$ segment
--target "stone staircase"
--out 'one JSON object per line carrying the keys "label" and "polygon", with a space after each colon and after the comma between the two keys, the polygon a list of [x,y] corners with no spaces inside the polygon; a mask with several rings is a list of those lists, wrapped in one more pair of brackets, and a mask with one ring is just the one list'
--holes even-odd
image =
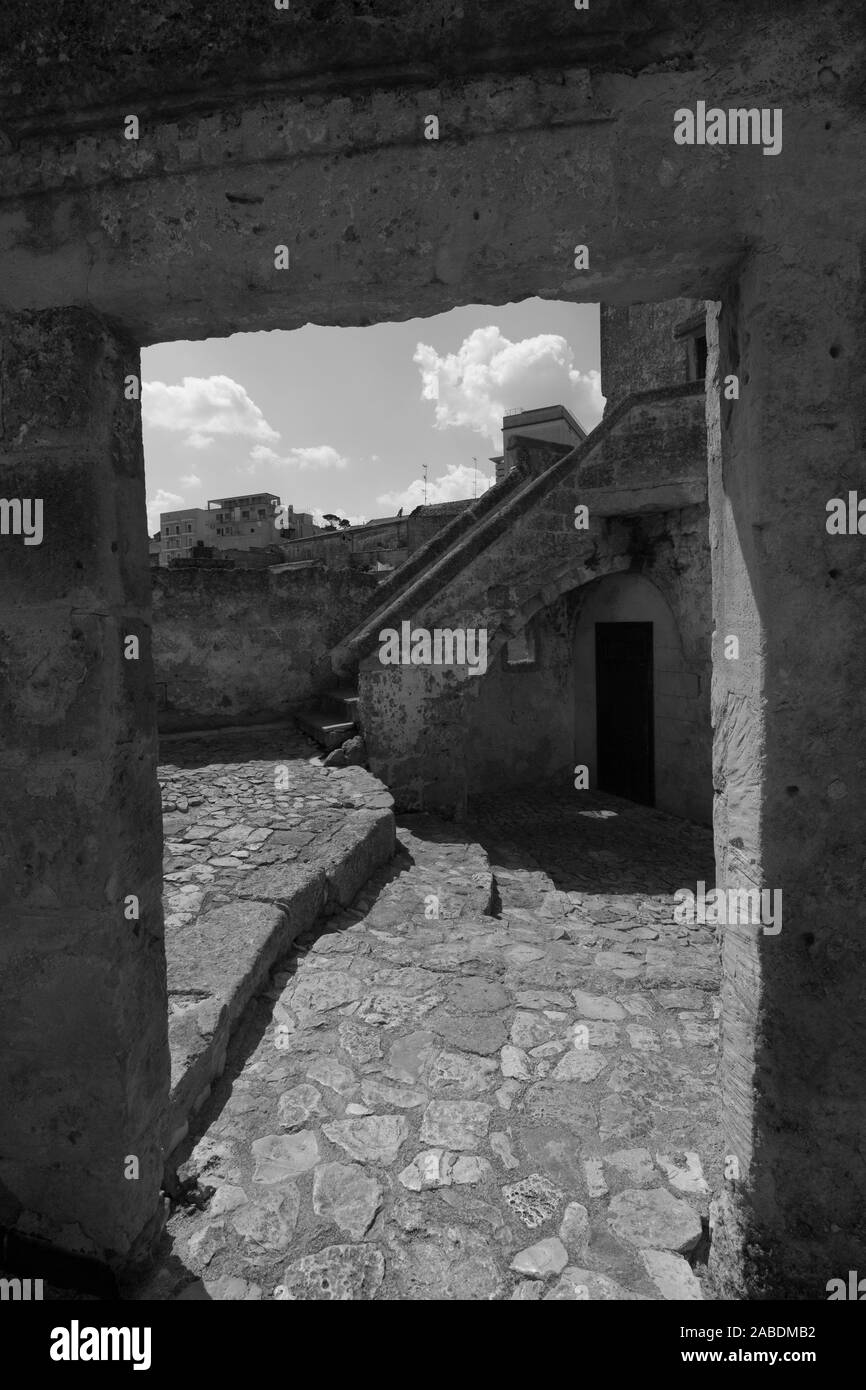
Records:
{"label": "stone staircase", "polygon": [[357,709],[358,699],[356,690],[345,684],[342,688],[333,688],[323,691],[317,696],[316,703],[295,713],[294,718],[299,728],[328,752],[338,748],[358,731],[357,720]]}

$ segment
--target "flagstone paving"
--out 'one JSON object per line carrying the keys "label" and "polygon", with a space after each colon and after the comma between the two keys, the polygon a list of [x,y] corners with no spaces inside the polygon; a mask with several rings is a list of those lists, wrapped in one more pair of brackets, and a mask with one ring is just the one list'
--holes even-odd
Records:
{"label": "flagstone paving", "polygon": [[372,879],[351,906],[299,938],[245,1017],[178,1177],[193,1182],[196,1205],[175,1207],[166,1228],[170,1251],[143,1298],[621,1300],[701,1297],[709,1192],[721,1185],[723,1156],[718,1126],[717,1023],[718,948],[712,928],[673,923],[673,892],[712,879],[711,832],[628,803],[583,792],[576,796],[503,797],[475,806],[472,826],[460,827],[415,814],[398,821],[398,856]]}
{"label": "flagstone paving", "polygon": [[314,745],[288,726],[162,740],[159,774],[163,798],[165,936],[172,1075],[166,1146],[170,1154],[187,1132],[190,1116],[204,1102],[214,1077],[222,1070],[225,1052],[237,1019],[299,930],[313,923],[321,912],[347,906],[375,868],[388,861],[393,851],[392,797],[368,771],[355,767],[336,773],[322,767]]}

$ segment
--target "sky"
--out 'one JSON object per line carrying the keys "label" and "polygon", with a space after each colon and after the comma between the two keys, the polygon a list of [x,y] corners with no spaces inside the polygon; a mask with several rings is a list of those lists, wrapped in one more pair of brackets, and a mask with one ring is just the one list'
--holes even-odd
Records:
{"label": "sky", "polygon": [[597,424],[603,410],[599,373],[598,307],[532,299],[503,306],[465,306],[431,318],[357,328],[308,326],[289,332],[275,331],[152,346],[142,352],[142,417],[150,534],[159,528],[159,512],[205,505],[210,498],[268,491],[319,520],[328,511],[356,522],[408,510],[424,500],[423,467],[427,465],[427,502],[479,496],[494,479],[490,455],[501,453],[503,411],[564,404],[588,431]]}

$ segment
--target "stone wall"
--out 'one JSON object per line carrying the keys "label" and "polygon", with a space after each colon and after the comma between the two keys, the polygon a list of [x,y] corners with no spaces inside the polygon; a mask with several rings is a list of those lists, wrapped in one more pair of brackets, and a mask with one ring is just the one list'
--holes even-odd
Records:
{"label": "stone wall", "polygon": [[467,797],[489,790],[549,783],[571,788],[576,763],[589,768],[589,786],[596,789],[595,670],[594,627],[596,621],[653,621],[656,805],[664,811],[709,825],[712,819],[712,748],[710,714],[711,593],[707,514],[703,507],[636,519],[631,529],[629,558],[633,568],[585,583],[565,593],[533,616],[537,663],[529,669],[505,665],[501,648],[483,677],[471,677],[462,686],[464,717],[463,751]]}
{"label": "stone wall", "polygon": [[172,569],[153,571],[153,645],[159,726],[163,731],[280,719],[312,694],[311,668],[352,623],[358,621],[375,599],[376,577],[352,571],[311,566],[300,570],[265,570]]}
{"label": "stone wall", "polygon": [[633,535],[634,570],[595,582],[578,591],[573,653],[574,762],[588,765],[590,787],[597,786],[595,622],[652,622],[655,777],[655,805],[662,810],[704,824],[712,824],[712,735],[710,717],[711,654],[711,582],[707,511],[703,508],[691,508],[641,520]]}
{"label": "stone wall", "polygon": [[621,306],[606,304],[600,305],[600,346],[602,389],[606,398],[606,411],[628,394],[665,385],[675,385],[687,381],[686,343],[673,337],[676,327],[705,308],[703,301],[680,298],[664,302]]}

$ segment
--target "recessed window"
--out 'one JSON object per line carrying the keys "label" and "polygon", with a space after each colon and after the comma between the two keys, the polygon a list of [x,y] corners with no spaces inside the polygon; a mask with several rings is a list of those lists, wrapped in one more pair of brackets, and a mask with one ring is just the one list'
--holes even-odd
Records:
{"label": "recessed window", "polygon": [[706,375],[707,356],[706,313],[702,312],[678,324],[674,330],[675,339],[684,343],[686,357],[686,380],[690,382],[704,380]]}

